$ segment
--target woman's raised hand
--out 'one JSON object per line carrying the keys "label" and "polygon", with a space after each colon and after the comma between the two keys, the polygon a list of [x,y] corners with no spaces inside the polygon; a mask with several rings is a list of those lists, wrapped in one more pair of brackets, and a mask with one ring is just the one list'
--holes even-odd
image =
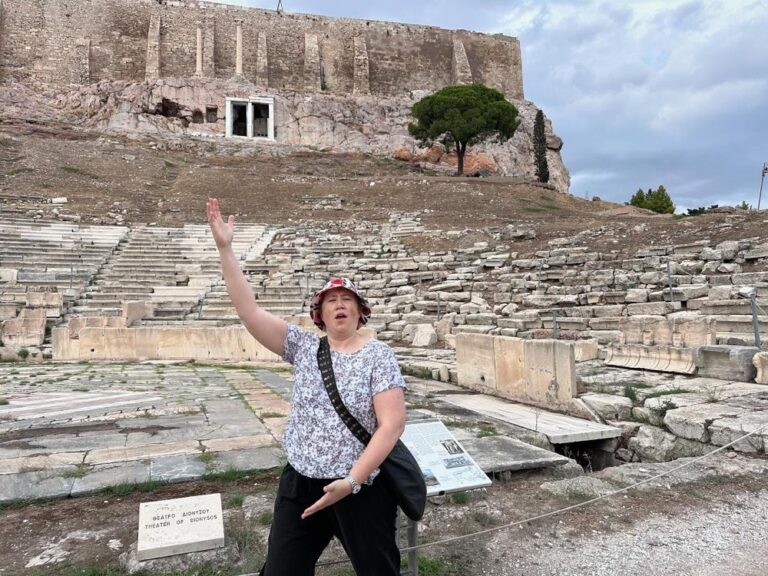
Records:
{"label": "woman's raised hand", "polygon": [[207,202],[207,212],[208,222],[214,239],[216,244],[217,248],[222,249],[230,246],[233,240],[235,219],[234,215],[230,215],[225,223],[222,217],[219,206],[219,201],[215,198],[209,198]]}

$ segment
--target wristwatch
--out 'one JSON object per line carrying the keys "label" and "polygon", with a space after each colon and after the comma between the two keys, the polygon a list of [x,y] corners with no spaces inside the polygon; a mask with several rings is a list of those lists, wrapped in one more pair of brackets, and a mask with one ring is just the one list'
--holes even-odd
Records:
{"label": "wristwatch", "polygon": [[357,494],[360,492],[361,488],[361,484],[356,481],[351,475],[347,475],[344,479],[345,480],[352,486],[352,495]]}

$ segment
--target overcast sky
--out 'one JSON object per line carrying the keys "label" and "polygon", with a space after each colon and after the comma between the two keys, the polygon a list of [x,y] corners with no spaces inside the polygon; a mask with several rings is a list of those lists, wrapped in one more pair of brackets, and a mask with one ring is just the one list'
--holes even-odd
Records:
{"label": "overcast sky", "polygon": [[[564,139],[563,157],[572,177],[571,194],[625,202],[635,190],[665,185],[680,210],[703,205],[749,203],[756,207],[763,163],[768,161],[768,0],[604,0],[453,0],[415,3],[411,0],[357,1],[282,0],[286,11],[334,16],[397,21],[518,36],[522,47],[525,97],[538,105],[552,121],[555,132]],[[230,0],[226,3],[274,9],[278,0]],[[766,197],[760,208],[768,208]],[[768,196],[768,181],[763,194]]]}

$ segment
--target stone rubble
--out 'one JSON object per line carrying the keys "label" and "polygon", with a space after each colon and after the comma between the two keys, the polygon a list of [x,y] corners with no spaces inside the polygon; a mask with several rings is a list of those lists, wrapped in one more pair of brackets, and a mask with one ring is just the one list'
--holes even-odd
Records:
{"label": "stone rubble", "polygon": [[[594,416],[608,422],[638,421],[662,428],[676,440],[641,428],[618,448],[623,459],[665,460],[731,441],[768,420],[764,393],[766,354],[755,348],[750,297],[757,298],[759,327],[768,326],[761,304],[768,294],[768,273],[761,270],[766,258],[760,238],[646,247],[630,252],[597,252],[587,247],[587,233],[550,240],[546,247],[526,254],[514,249],[514,239],[535,237],[535,231],[515,224],[497,232],[494,246],[485,241],[452,250],[416,251],[405,240],[419,236],[450,240],[460,238],[460,231],[427,230],[417,214],[395,214],[384,225],[361,221],[334,223],[300,222],[281,228],[242,224],[236,249],[259,305],[294,322],[308,326],[308,298],[332,275],[350,275],[374,305],[374,314],[366,328],[394,345],[404,371],[443,382],[460,382],[454,350],[458,336],[484,335],[533,339],[553,337],[576,344],[577,369],[589,392],[579,399]],[[5,259],[0,270],[2,337],[7,346],[50,355],[47,329],[66,322],[73,338],[82,326],[229,326],[238,322],[217,267],[215,248],[205,226],[169,228],[154,226],[121,227],[23,221],[5,217],[0,223],[0,241]],[[625,383],[606,394],[584,370],[596,358],[604,358],[617,375],[639,369],[642,380],[655,373],[681,374],[677,390],[654,382],[651,397]],[[764,453],[766,430],[736,447],[740,451]],[[697,382],[716,382],[710,391],[697,388]],[[36,318],[36,327],[24,327],[27,318]],[[739,389],[737,379],[754,388]]]}

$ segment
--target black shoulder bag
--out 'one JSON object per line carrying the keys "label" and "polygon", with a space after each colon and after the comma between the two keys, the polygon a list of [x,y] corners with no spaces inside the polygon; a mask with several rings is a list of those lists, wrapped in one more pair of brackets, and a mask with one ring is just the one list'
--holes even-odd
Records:
{"label": "black shoulder bag", "polygon": [[[423,515],[426,504],[426,487],[421,470],[412,454],[399,439],[391,452],[380,466],[380,477],[394,496],[399,506],[408,518],[417,522]],[[358,422],[345,406],[339,394],[333,370],[330,348],[326,337],[321,337],[317,355],[318,365],[323,378],[324,384],[333,406],[344,423],[361,443],[367,447],[372,435]]]}

